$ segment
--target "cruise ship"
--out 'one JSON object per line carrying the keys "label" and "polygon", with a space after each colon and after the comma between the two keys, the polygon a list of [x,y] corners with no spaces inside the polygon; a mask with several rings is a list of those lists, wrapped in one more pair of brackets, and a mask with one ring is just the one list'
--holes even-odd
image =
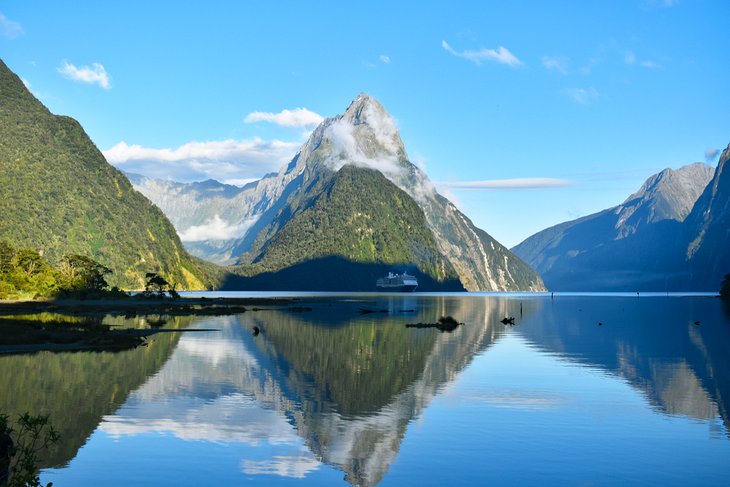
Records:
{"label": "cruise ship", "polygon": [[389,272],[388,276],[378,279],[376,283],[377,287],[384,291],[401,292],[412,292],[417,288],[418,284],[417,278],[404,272],[403,274],[396,274]]}

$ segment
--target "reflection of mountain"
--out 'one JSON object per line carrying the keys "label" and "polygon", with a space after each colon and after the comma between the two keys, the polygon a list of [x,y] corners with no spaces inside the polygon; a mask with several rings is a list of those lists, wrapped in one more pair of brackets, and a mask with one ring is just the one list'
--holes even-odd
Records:
{"label": "reflection of mountain", "polygon": [[[339,301],[310,313],[297,314],[275,311],[250,312],[236,317],[216,318],[206,325],[223,331],[214,335],[186,335],[165,367],[129,398],[128,403],[100,427],[108,433],[121,435],[153,430],[170,431],[182,438],[217,441],[292,443],[295,434],[303,438],[309,451],[290,456],[283,466],[281,457],[263,463],[246,460],[243,466],[245,473],[274,473],[297,476],[323,462],[345,471],[347,481],[355,485],[373,485],[380,481],[396,456],[408,424],[422,412],[439,390],[455,378],[477,352],[490,345],[504,327],[492,327],[507,312],[508,300],[424,298],[391,298],[387,302],[365,303]],[[410,330],[403,325],[411,320],[433,321],[443,314],[450,314],[468,324],[449,335],[432,329]],[[389,315],[358,316],[359,306],[387,307],[392,311]],[[262,332],[254,338],[249,331],[255,324]],[[418,313],[397,313],[419,305]]]}
{"label": "reflection of mountain", "polygon": [[[654,406],[665,413],[706,420],[720,417],[730,431],[730,416],[727,409],[730,391],[730,363],[727,359],[726,345],[730,340],[730,325],[717,299],[687,301],[680,298],[574,298],[562,297],[545,303],[539,319],[528,318],[519,329],[522,334],[540,347],[574,360],[603,368],[624,378],[643,393]],[[658,306],[657,299],[666,300]]]}
{"label": "reflection of mountain", "polygon": [[[110,352],[84,352],[54,353],[48,352],[0,357],[0,412],[8,413],[13,418],[22,413],[49,414],[51,423],[61,434],[61,441],[42,458],[40,463],[42,467],[65,465],[75,456],[79,448],[83,446],[104,415],[115,411],[127,398],[129,393],[140,385],[166,362],[178,340],[178,334],[164,333],[152,339],[147,347],[114,353]],[[169,317],[166,327],[183,327],[188,325],[192,317]]]}

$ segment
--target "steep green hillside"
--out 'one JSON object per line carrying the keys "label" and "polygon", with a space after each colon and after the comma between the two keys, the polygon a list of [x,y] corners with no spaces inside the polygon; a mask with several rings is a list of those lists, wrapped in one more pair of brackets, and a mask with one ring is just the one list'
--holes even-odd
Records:
{"label": "steep green hillside", "polygon": [[[351,166],[345,166],[336,173],[318,178],[281,211],[281,228],[263,247],[251,266],[243,266],[244,273],[249,275],[262,272],[274,272],[296,264],[324,257],[337,256],[351,262],[366,264],[376,263],[397,266],[409,265],[438,282],[458,280],[457,276],[450,263],[440,253],[422,211],[410,196],[390,182],[378,171]],[[368,280],[368,287],[374,286],[374,280]]]}
{"label": "steep green hillside", "polygon": [[209,271],[204,271],[202,265],[186,253],[172,226],[162,212],[134,189],[122,173],[108,164],[77,121],[68,117],[53,115],[27,90],[19,78],[0,60],[0,238],[18,246],[39,249],[50,262],[57,262],[64,254],[73,253],[89,256],[111,269],[110,284],[135,288],[142,287],[145,272],[162,272],[185,288],[193,289],[206,287],[212,284]]}

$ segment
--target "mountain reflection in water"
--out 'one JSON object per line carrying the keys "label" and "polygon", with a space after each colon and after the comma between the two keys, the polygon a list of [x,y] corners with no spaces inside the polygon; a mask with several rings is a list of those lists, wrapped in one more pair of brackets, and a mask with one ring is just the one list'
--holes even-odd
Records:
{"label": "mountain reflection in water", "polygon": [[[304,440],[308,451],[279,461],[290,465],[244,461],[242,466],[245,473],[277,472],[297,476],[323,462],[345,471],[347,481],[355,485],[375,485],[381,480],[397,454],[407,426],[425,408],[438,391],[461,371],[477,352],[490,345],[505,328],[499,322],[510,304],[505,301],[484,302],[481,306],[465,306],[465,301],[440,298],[420,302],[413,298],[394,298],[383,303],[336,302],[320,320],[318,313],[294,313],[282,311],[262,311],[206,321],[205,326],[221,329],[221,334],[184,336],[168,364],[132,396],[126,405],[101,425],[102,430],[117,437],[141,431],[170,431],[180,438],[216,441],[269,442],[285,441],[293,431],[280,421],[284,416]],[[433,321],[449,313],[470,324],[450,334],[431,329],[411,330],[403,325],[412,320]],[[390,312],[359,316],[358,307],[374,305],[374,309]],[[264,409],[240,407],[252,400]],[[262,331],[257,337],[250,333],[253,325]],[[402,312],[418,308],[418,313]]]}
{"label": "mountain reflection in water", "polygon": [[[529,480],[524,471],[552,468],[555,482],[595,480],[620,471],[630,480],[652,479],[662,471],[631,478],[643,464],[616,466],[609,456],[592,465],[573,454],[571,466],[549,463],[557,448],[579,448],[585,434],[603,435],[614,423],[601,424],[593,433],[569,418],[581,402],[569,395],[584,386],[585,378],[567,370],[557,390],[534,382],[549,359],[554,366],[588,371],[590,381],[627,382],[660,415],[689,419],[709,425],[711,438],[723,442],[700,444],[729,451],[727,397],[730,392],[730,321],[717,300],[708,298],[548,297],[502,297],[472,295],[318,298],[306,303],[312,310],[269,309],[223,317],[203,317],[190,320],[190,326],[221,331],[181,335],[174,351],[159,350],[153,365],[148,352],[136,350],[137,365],[119,354],[120,363],[106,367],[150,370],[147,380],[130,392],[115,390],[112,396],[126,398],[118,409],[75,406],[100,425],[67,469],[47,470],[42,479],[60,485],[106,480],[93,458],[113,457],[121,473],[118,483],[226,483],[247,478],[267,483],[287,479],[319,484],[344,480],[356,486],[451,478],[466,484],[498,479]],[[34,364],[71,355],[93,359],[94,354],[47,354],[23,357],[0,357],[0,367],[16,361],[13,371],[33,375]],[[451,333],[404,327],[407,322],[433,322],[447,314],[466,324]],[[621,406],[622,397],[598,397],[591,400],[591,407]],[[32,391],[16,386],[14,391],[53,401],[40,384]],[[506,455],[510,461],[480,462],[486,447],[494,458]],[[83,388],[93,389],[105,376],[84,378]],[[505,316],[515,316],[515,326],[500,323]],[[713,481],[726,473],[705,469]],[[108,392],[95,402],[110,404]],[[617,426],[630,429],[634,417]],[[595,390],[618,391],[613,384]],[[513,464],[515,451],[525,463]],[[361,307],[377,312],[359,314]],[[169,357],[162,366],[159,353]],[[0,377],[9,380],[3,366]],[[712,454],[704,460],[714,466]],[[610,446],[622,445],[619,437]]]}

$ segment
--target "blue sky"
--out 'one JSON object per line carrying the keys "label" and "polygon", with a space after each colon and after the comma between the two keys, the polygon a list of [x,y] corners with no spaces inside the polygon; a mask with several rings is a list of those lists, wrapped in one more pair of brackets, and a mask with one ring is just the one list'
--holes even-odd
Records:
{"label": "blue sky", "polygon": [[726,33],[730,2],[700,0],[440,2],[63,2],[0,0],[0,56],[52,112],[78,118],[94,142],[118,167],[177,180],[214,178],[238,183],[273,171],[293,154],[320,117],[340,114],[361,90],[377,98],[396,120],[410,157],[480,226],[509,247],[545,227],[619,204],[652,173],[698,161],[717,165],[716,151],[730,144],[730,44]]}

